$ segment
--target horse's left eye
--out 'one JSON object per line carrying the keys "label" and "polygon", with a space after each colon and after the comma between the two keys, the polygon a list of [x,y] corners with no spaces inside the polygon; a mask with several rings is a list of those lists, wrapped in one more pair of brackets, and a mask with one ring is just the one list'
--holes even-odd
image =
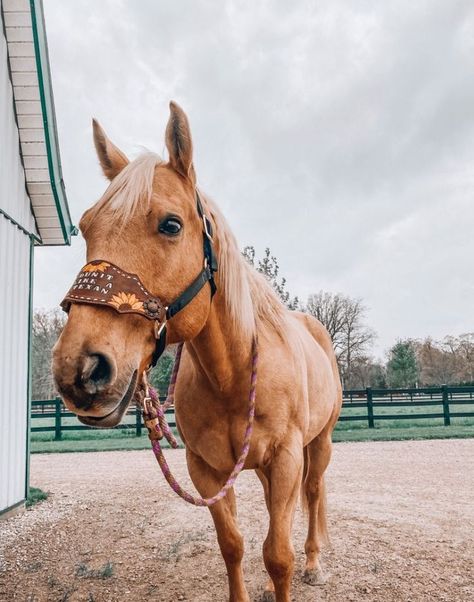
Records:
{"label": "horse's left eye", "polygon": [[169,236],[176,236],[181,231],[182,225],[180,221],[176,218],[168,218],[159,224],[159,232]]}

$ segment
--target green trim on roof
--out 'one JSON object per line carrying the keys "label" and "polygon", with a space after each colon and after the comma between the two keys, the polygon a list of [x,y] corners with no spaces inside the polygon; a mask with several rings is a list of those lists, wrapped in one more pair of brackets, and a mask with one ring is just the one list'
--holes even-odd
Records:
{"label": "green trim on roof", "polygon": [[50,68],[42,0],[30,0],[32,26],[40,95],[43,118],[43,122],[50,180],[57,211],[65,244],[69,245],[71,241],[71,236],[78,233],[72,222],[67,201],[61,166],[53,97]]}

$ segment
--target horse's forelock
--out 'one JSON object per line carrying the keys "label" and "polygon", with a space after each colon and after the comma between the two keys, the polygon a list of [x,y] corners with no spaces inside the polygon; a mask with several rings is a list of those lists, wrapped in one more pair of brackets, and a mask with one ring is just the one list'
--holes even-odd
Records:
{"label": "horse's forelock", "polygon": [[160,156],[151,152],[146,152],[130,163],[116,176],[100,199],[91,210],[90,217],[96,217],[101,213],[111,212],[119,222],[124,223],[133,216],[139,206],[145,209],[149,207],[153,191],[153,183],[155,172],[155,168],[164,162]]}

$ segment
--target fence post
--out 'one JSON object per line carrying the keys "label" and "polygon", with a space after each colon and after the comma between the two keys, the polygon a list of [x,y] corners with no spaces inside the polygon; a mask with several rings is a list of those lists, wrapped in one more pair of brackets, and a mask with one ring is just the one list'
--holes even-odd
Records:
{"label": "fence post", "polygon": [[140,409],[138,405],[137,404],[135,408],[136,422],[136,436],[139,437],[142,435],[142,417]]}
{"label": "fence post", "polygon": [[369,428],[374,428],[374,421],[373,404],[373,400],[372,391],[371,387],[367,387],[366,390],[367,402],[367,406],[368,424]]}
{"label": "fence post", "polygon": [[61,425],[61,400],[58,396],[55,399],[55,440],[61,440],[62,436]]}
{"label": "fence post", "polygon": [[450,419],[449,396],[448,388],[447,385],[442,385],[441,390],[442,388],[442,401],[443,405],[444,423],[445,426],[449,426],[451,424]]}

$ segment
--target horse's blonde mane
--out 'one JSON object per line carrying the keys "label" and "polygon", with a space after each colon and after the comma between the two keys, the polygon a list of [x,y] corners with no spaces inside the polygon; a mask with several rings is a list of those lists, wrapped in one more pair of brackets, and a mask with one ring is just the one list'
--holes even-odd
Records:
{"label": "horse's blonde mane", "polygon": [[[251,336],[255,334],[260,322],[270,325],[284,336],[284,315],[285,309],[279,298],[264,276],[259,273],[245,260],[240,251],[236,240],[226,220],[217,205],[200,191],[200,195],[207,213],[210,214],[215,224],[215,237],[217,242],[219,267],[218,280],[234,325],[244,334]],[[91,217],[95,217],[102,210],[111,211],[114,218],[124,223],[140,208],[147,210],[151,201],[155,168],[164,162],[157,154],[146,152],[130,163],[115,177],[102,197],[91,210]]]}
{"label": "horse's blonde mane", "polygon": [[258,273],[244,258],[240,251],[235,237],[222,213],[215,203],[200,191],[200,195],[215,223],[215,235],[218,243],[219,277],[219,282],[223,289],[228,309],[235,325],[244,333],[248,335],[255,335],[259,321],[270,325],[283,335],[285,330],[283,325],[285,308],[277,295],[269,283],[262,274]]}
{"label": "horse's blonde mane", "polygon": [[153,181],[156,167],[164,162],[160,156],[151,152],[146,152],[128,164],[112,181],[102,197],[93,207],[90,211],[91,218],[95,216],[104,209],[110,210],[115,218],[122,222],[126,222],[136,211],[139,207],[149,207],[153,190]]}

